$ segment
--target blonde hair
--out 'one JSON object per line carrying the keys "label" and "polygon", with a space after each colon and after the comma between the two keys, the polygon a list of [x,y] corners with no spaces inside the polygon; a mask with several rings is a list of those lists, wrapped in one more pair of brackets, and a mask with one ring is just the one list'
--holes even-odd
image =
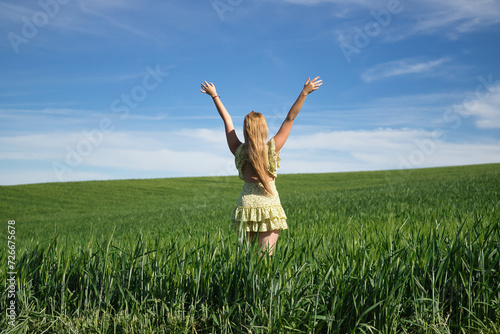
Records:
{"label": "blonde hair", "polygon": [[268,192],[272,195],[272,191],[268,179],[268,174],[267,170],[268,160],[266,140],[267,140],[268,129],[266,121],[262,114],[254,111],[252,111],[244,118],[244,133],[245,147],[248,158],[248,161],[260,181]]}

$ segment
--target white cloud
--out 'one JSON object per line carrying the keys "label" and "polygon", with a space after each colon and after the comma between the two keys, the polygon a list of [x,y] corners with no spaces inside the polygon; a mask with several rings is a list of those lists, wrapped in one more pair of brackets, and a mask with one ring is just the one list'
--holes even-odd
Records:
{"label": "white cloud", "polygon": [[110,149],[106,149],[97,152],[88,158],[85,163],[90,166],[111,168],[119,170],[133,170],[137,172],[144,172],[155,171],[162,172],[166,175],[170,174],[191,176],[200,175],[229,175],[233,170],[228,170],[227,166],[230,151],[224,156],[209,152],[197,151],[178,151],[166,149],[154,150]]}
{"label": "white cloud", "polygon": [[64,143],[76,142],[81,135],[72,133],[73,134],[38,134],[28,135],[8,136],[0,137],[0,160],[40,160],[55,159],[59,156],[58,149],[64,150]]}
{"label": "white cloud", "polygon": [[291,136],[283,149],[282,158],[286,157],[289,159],[284,159],[282,171],[288,173],[324,172],[366,170],[380,170],[405,168],[418,168],[442,166],[500,162],[500,142],[486,143],[452,143],[441,140],[436,132],[408,129],[377,129],[375,130],[363,130],[326,132],[300,136]]}
{"label": "white cloud", "polygon": [[194,140],[201,142],[208,142],[217,144],[221,145],[225,145],[226,141],[224,133],[222,130],[216,130],[204,128],[198,128],[196,129],[183,129],[173,132],[173,134],[178,136],[191,138]]}
{"label": "white cloud", "polygon": [[477,104],[472,108],[471,115],[476,116],[476,126],[480,128],[487,129],[500,129],[500,84],[497,85],[490,87],[488,93],[484,93],[486,94],[482,100],[477,99]]}
{"label": "white cloud", "polygon": [[[237,175],[233,157],[229,151],[222,130],[202,129],[185,129],[167,133],[153,132],[122,132],[110,133],[100,141],[94,136],[94,144],[79,133],[62,133],[4,137],[0,137],[0,157],[3,167],[0,184],[114,179],[182,176]],[[500,142],[492,141],[481,143],[452,143],[441,140],[436,133],[424,130],[380,128],[372,130],[332,131],[291,136],[282,151],[281,173],[305,173],[396,169],[500,162]],[[62,171],[53,169],[53,162],[65,167]]]}
{"label": "white cloud", "polygon": [[91,179],[112,179],[119,175],[126,175],[141,178],[153,172],[157,175],[174,176],[234,175],[234,161],[225,142],[223,132],[206,129],[193,129],[170,132],[117,132],[103,133],[93,129],[87,136],[79,132],[8,136],[0,137],[0,156],[3,166],[0,184],[11,184],[17,180],[22,183],[68,181],[79,181],[87,176]]}
{"label": "white cloud", "polygon": [[292,162],[283,164],[285,172],[293,172],[291,167],[298,168],[300,172],[314,172],[316,168],[322,172],[357,170],[371,170],[395,168],[398,163],[398,157],[406,152],[411,152],[416,146],[416,141],[422,141],[433,136],[430,132],[407,129],[377,129],[371,130],[337,131],[317,133],[309,135],[291,136],[283,149],[283,156],[290,155]]}
{"label": "white cloud", "polygon": [[282,159],[280,173],[321,173],[336,172],[382,170],[421,168],[496,163],[500,163],[500,143],[494,144],[468,144],[436,142],[435,151],[431,154],[427,154],[416,145],[408,150],[402,148],[391,152],[383,148],[369,152],[365,150],[349,153],[347,156],[341,152],[323,152],[314,154],[314,151],[302,152],[304,154],[290,154],[286,151],[281,155]]}
{"label": "white cloud", "polygon": [[411,143],[412,139],[430,136],[428,132],[408,129],[385,129],[381,128],[376,130],[363,130],[341,131],[315,133],[310,135],[295,136],[291,136],[286,143],[287,147],[294,150],[301,149],[308,149],[352,152],[353,149],[365,149],[369,151],[377,147],[382,148],[392,149],[396,147],[400,147],[405,143]]}
{"label": "white cloud", "polygon": [[421,61],[416,59],[410,58],[387,62],[376,65],[366,71],[362,76],[363,81],[368,82],[390,77],[411,74],[429,73],[437,67],[451,60],[449,57],[443,57],[435,60]]}
{"label": "white cloud", "polygon": [[445,124],[456,129],[460,127],[465,120],[471,119],[478,129],[490,130],[500,128],[500,81],[493,82],[491,74],[488,78],[482,76],[478,77],[479,81],[474,91],[463,92],[460,96],[457,96],[456,100],[461,99],[461,103],[455,103],[442,107],[443,111],[440,118],[435,120],[436,126],[441,126]]}

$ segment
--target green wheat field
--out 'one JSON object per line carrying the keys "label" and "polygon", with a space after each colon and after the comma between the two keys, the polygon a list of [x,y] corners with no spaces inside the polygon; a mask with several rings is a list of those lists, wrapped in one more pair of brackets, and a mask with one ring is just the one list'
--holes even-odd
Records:
{"label": "green wheat field", "polygon": [[[230,228],[230,218],[243,184],[236,176],[58,183],[0,187],[0,220],[3,233],[0,257],[0,281],[8,287],[8,222],[15,220],[15,299],[9,298],[7,288],[2,289],[0,323],[1,333],[500,333],[500,164],[369,172],[279,175],[276,181],[290,229],[282,232],[274,256],[259,256],[258,246],[243,243]],[[13,299],[16,307],[15,321],[7,316],[7,309]]]}

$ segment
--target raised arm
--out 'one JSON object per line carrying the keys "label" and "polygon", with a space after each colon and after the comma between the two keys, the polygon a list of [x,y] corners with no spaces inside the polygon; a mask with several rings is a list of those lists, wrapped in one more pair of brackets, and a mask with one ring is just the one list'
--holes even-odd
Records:
{"label": "raised arm", "polygon": [[294,120],[300,111],[303,105],[308,94],[317,89],[322,85],[322,80],[319,80],[319,76],[311,80],[308,78],[299,96],[295,102],[292,106],[280,128],[276,135],[274,137],[276,148],[276,152],[279,152],[284,145],[290,133]]}
{"label": "raised arm", "polygon": [[221,101],[220,97],[217,94],[214,84],[210,82],[204,81],[204,83],[201,83],[201,87],[200,91],[209,95],[212,97],[217,110],[223,121],[225,126],[225,132],[227,141],[229,148],[233,155],[235,154],[236,150],[241,144],[241,142],[238,138],[236,134],[232,120],[230,115]]}

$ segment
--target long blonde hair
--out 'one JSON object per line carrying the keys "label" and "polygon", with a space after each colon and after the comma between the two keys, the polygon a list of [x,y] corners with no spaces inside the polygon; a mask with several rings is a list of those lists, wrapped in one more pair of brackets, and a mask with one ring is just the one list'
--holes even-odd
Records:
{"label": "long blonde hair", "polygon": [[262,114],[254,111],[252,111],[244,118],[244,133],[245,147],[249,162],[256,175],[267,191],[271,194],[273,193],[268,180],[268,174],[267,170],[268,160],[266,140],[267,140],[268,129],[266,121]]}

